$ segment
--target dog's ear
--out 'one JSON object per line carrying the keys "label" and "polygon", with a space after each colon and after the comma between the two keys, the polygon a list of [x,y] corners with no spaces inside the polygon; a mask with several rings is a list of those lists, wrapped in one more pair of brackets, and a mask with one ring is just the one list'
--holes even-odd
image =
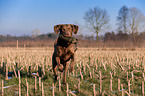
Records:
{"label": "dog's ear", "polygon": [[54,26],[54,31],[57,35],[59,33],[61,25],[58,25]]}
{"label": "dog's ear", "polygon": [[78,26],[76,25],[72,25],[72,30],[74,34],[77,34],[78,30]]}

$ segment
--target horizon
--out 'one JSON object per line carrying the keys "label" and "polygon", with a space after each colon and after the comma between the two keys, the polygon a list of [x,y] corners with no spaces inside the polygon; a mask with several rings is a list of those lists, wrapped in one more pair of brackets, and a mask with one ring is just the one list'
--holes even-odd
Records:
{"label": "horizon", "polygon": [[[68,23],[75,24],[79,25],[80,29],[79,30],[79,34],[85,35],[89,35],[88,30],[85,25],[85,20],[83,19],[85,12],[89,10],[91,8],[98,7],[107,11],[110,17],[110,22],[108,23],[112,26],[111,27],[108,32],[112,32],[113,30],[115,33],[117,28],[116,23],[116,18],[118,15],[119,9],[124,5],[128,7],[128,8],[135,7],[139,9],[145,16],[145,5],[144,7],[145,1],[143,0],[94,0],[84,0],[60,0],[62,1],[56,0],[52,0],[54,1],[48,0],[40,0],[42,1],[36,0],[30,0],[32,1],[26,0],[20,0],[22,1],[16,0],[12,0],[14,1],[8,0],[1,0],[0,3],[0,35],[5,35],[9,34],[13,36],[32,35],[32,31],[36,29],[40,30],[41,34],[46,34],[50,32],[54,32],[53,29],[54,25]],[[99,33],[100,36],[106,32],[102,33]]]}

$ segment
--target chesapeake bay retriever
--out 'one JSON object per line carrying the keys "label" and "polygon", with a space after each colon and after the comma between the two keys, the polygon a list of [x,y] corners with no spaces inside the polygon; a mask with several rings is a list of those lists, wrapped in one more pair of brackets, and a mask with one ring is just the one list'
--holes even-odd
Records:
{"label": "chesapeake bay retriever", "polygon": [[75,34],[77,34],[78,30],[78,26],[77,25],[69,24],[62,24],[54,26],[54,30],[57,35],[59,32],[59,37],[57,39],[54,44],[54,52],[52,58],[52,63],[54,75],[54,79],[57,80],[57,67],[58,69],[58,70],[62,72],[64,71],[63,76],[62,83],[65,84],[66,82],[66,76],[68,68],[68,63],[67,63],[70,59],[71,61],[70,67],[69,69],[71,73],[74,69],[75,57],[74,59],[75,53],[75,52],[77,49],[76,45],[77,43],[77,38],[76,40],[73,36],[72,38],[72,31]]}

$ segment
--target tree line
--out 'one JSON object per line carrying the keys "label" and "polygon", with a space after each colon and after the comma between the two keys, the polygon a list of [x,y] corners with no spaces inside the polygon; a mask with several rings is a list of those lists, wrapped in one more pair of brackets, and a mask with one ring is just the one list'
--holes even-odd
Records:
{"label": "tree line", "polygon": [[[103,35],[105,36],[98,36],[98,40],[96,43],[95,37],[91,36],[76,35],[76,37],[79,41],[78,42],[78,46],[83,47],[114,47],[145,47],[144,45],[145,41],[145,32],[137,33],[135,34],[135,38],[136,38],[135,42],[131,42],[133,41],[132,34],[125,33],[121,31],[117,32],[119,33],[111,32],[107,32]],[[17,36],[5,35],[7,36],[0,35],[0,47],[16,47],[16,43],[18,39],[19,42],[19,46],[22,47],[26,46],[27,47],[45,47],[47,46],[52,47],[54,45],[54,41],[58,36],[54,33],[47,33],[49,34],[44,34],[40,35],[33,37],[35,36]]]}
{"label": "tree line", "polygon": [[[134,42],[136,42],[136,35],[141,32],[145,31],[145,17],[143,13],[137,8],[133,7],[129,8],[125,5],[121,7],[118,13],[117,19],[116,20],[118,28],[117,29],[118,31],[123,33],[126,34],[131,34],[132,36],[133,43]],[[108,12],[104,9],[98,8],[100,7],[96,7],[92,9],[89,9],[84,15],[84,19],[86,22],[86,23],[93,33],[94,32],[96,35],[96,39],[98,42],[98,35],[100,32],[104,32],[109,26],[109,22],[110,20]]]}
{"label": "tree line", "polygon": [[30,36],[25,35],[23,36],[14,36],[7,34],[9,35],[0,35],[0,41],[1,43],[4,42],[17,41],[15,40],[24,41],[33,41],[46,40],[55,40],[57,36],[55,33],[50,33],[46,34],[43,34],[35,36],[34,35]]}

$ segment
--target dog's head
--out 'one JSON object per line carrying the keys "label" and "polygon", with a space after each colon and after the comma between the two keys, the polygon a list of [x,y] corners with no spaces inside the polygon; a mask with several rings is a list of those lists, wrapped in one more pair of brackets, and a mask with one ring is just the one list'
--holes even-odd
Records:
{"label": "dog's head", "polygon": [[60,31],[60,35],[61,34],[67,37],[71,37],[72,36],[72,32],[75,34],[77,34],[78,30],[78,26],[77,25],[69,24],[62,24],[54,26],[54,30],[57,35]]}

